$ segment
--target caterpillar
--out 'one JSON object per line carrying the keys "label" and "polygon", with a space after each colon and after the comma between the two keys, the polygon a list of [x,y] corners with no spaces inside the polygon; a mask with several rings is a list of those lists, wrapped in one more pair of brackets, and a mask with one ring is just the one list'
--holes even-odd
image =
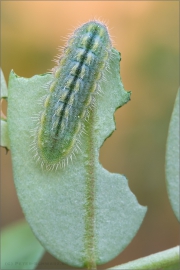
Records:
{"label": "caterpillar", "polygon": [[34,157],[40,162],[42,167],[44,167],[48,170],[65,167],[75,154],[80,148],[80,140],[83,133],[86,133],[84,122],[87,118],[94,103],[95,105],[96,95],[102,91],[99,84],[103,77],[103,72],[107,69],[112,47],[111,39],[106,25],[98,21],[94,20],[86,23],[75,30],[73,34],[69,39],[53,72],[53,79],[49,85],[47,96],[43,99],[42,110],[38,118],[38,122],[34,134],[34,138],[31,149],[35,152]]}

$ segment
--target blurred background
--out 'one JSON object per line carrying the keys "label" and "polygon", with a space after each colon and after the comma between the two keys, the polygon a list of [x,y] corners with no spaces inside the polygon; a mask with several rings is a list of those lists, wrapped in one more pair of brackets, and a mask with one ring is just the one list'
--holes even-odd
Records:
{"label": "blurred background", "polygon": [[[116,126],[117,130],[113,134],[104,144],[100,152],[100,161],[108,171],[124,174],[128,178],[130,188],[137,198],[140,204],[148,206],[148,212],[140,229],[130,245],[116,258],[105,265],[97,268],[102,269],[170,248],[178,244],[179,240],[178,223],[172,211],[167,195],[165,180],[165,156],[168,127],[173,106],[179,83],[179,1],[173,1],[33,1],[1,1],[1,65],[7,81],[11,68],[21,77],[30,77],[36,74],[45,73],[55,65],[52,61],[58,52],[58,47],[65,44],[64,40],[72,30],[81,24],[91,19],[99,19],[107,23],[114,42],[114,47],[121,52],[122,60],[120,66],[122,79],[125,89],[132,92],[131,101],[115,113]],[[23,213],[19,204],[13,182],[11,158],[11,153],[6,154],[5,149],[1,149],[1,226],[3,227],[23,217]],[[46,253],[37,269],[73,269],[69,266],[63,265],[50,255]]]}

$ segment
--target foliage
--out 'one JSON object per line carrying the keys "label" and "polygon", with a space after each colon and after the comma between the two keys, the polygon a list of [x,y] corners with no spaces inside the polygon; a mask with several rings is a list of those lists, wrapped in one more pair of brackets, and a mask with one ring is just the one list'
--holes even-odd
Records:
{"label": "foliage", "polygon": [[[91,111],[89,120],[86,124],[86,131],[88,135],[82,137],[81,149],[72,162],[62,170],[52,171],[43,170],[40,165],[34,161],[30,146],[32,140],[29,130],[36,128],[31,116],[39,112],[38,101],[45,93],[45,86],[52,78],[51,74],[37,75],[29,79],[20,78],[12,71],[10,75],[8,89],[8,122],[1,118],[2,132],[1,145],[9,149],[11,145],[15,183],[19,199],[26,217],[36,236],[45,248],[56,257],[62,261],[72,266],[94,268],[99,264],[107,262],[116,256],[128,245],[138,230],[146,212],[146,208],[139,205],[135,197],[131,192],[124,176],[110,173],[99,164],[99,148],[115,128],[113,115],[115,110],[129,101],[130,93],[125,91],[119,76],[119,54],[114,50],[115,57],[111,61],[110,65],[111,73],[106,75],[107,82],[102,82],[103,95],[97,98],[95,108]],[[33,269],[41,258],[44,250],[34,237],[27,224],[23,222],[4,230],[2,234],[2,269]],[[167,184],[170,200],[175,214],[179,219],[178,204],[179,154],[177,146],[179,142],[178,123],[178,96],[177,96],[169,130],[166,161],[167,167]],[[174,270],[179,269],[179,257],[177,253],[178,247],[173,249],[158,253],[111,269],[153,269],[161,268]],[[11,261],[31,261],[35,263],[28,267],[21,264],[22,268],[6,268],[7,263]],[[1,99],[7,99],[7,90],[3,75],[1,75],[1,85],[2,91]],[[15,245],[8,244],[11,240]],[[14,250],[18,243],[19,248]]]}

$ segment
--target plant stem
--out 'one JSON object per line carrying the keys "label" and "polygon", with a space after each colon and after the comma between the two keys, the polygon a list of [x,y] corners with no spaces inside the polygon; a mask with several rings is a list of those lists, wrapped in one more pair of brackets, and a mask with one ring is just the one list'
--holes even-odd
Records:
{"label": "plant stem", "polygon": [[95,160],[94,155],[95,157],[94,148],[95,150],[94,141],[94,123],[95,113],[93,108],[90,113],[88,129],[87,130],[89,136],[88,137],[88,151],[87,149],[89,162],[87,166],[86,190],[86,197],[87,199],[85,208],[86,210],[86,214],[85,221],[86,225],[85,228],[86,232],[85,237],[85,244],[87,261],[86,264],[88,270],[93,270],[97,269],[96,266],[96,247],[94,231],[95,213],[94,214],[95,209],[94,205],[95,195],[95,190],[94,192],[95,184],[95,163],[94,165]]}
{"label": "plant stem", "polygon": [[119,270],[124,270],[139,269],[137,270],[144,269],[149,270],[156,269],[163,270],[167,269],[172,270],[180,269],[180,257],[179,252],[180,246],[179,246],[154,254],[123,264],[107,269],[110,270],[116,269]]}

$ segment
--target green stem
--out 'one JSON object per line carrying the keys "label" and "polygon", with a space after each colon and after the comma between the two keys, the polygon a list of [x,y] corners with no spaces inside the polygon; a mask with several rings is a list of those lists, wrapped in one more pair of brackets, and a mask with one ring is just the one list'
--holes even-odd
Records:
{"label": "green stem", "polygon": [[117,266],[108,269],[111,270],[115,269],[120,270],[126,270],[139,269],[137,270],[143,269],[150,270],[154,269],[163,270],[167,269],[172,270],[179,270],[180,268],[180,256],[179,254],[180,246],[178,246],[173,248],[145,257]]}
{"label": "green stem", "polygon": [[86,181],[86,203],[85,210],[86,208],[85,227],[86,232],[85,234],[85,238],[86,260],[86,265],[87,269],[92,270],[97,269],[96,266],[96,249],[94,232],[95,212],[94,203],[95,197],[94,199],[95,177],[95,161],[94,154],[95,156],[94,150],[95,152],[94,139],[94,121],[95,113],[93,108],[90,113],[89,121],[87,130],[88,136],[88,147],[87,151],[88,155],[87,174]]}

